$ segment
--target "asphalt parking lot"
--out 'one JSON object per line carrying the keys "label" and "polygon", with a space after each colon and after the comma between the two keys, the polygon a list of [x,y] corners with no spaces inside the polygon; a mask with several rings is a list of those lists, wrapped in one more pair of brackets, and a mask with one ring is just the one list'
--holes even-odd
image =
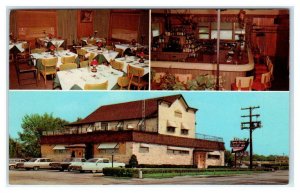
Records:
{"label": "asphalt parking lot", "polygon": [[198,185],[287,185],[289,182],[289,175],[288,171],[281,171],[262,173],[236,175],[234,176],[220,176],[216,177],[208,176],[185,176],[170,178],[162,179],[158,179],[116,178],[103,176],[103,173],[87,173],[65,172],[61,172],[53,170],[28,171],[20,170],[10,170],[9,173],[9,184],[12,185],[116,185],[121,184],[125,185],[129,184],[144,185],[153,185],[184,184],[189,185],[193,184]]}

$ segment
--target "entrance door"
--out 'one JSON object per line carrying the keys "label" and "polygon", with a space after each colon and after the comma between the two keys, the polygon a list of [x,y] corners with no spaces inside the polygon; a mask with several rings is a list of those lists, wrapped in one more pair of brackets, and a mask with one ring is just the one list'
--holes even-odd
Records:
{"label": "entrance door", "polygon": [[87,145],[86,143],[85,155],[85,159],[88,159],[93,158],[93,144],[89,143]]}
{"label": "entrance door", "polygon": [[194,151],[194,163],[197,167],[198,168],[206,168],[206,152],[200,152],[196,151],[195,153]]}

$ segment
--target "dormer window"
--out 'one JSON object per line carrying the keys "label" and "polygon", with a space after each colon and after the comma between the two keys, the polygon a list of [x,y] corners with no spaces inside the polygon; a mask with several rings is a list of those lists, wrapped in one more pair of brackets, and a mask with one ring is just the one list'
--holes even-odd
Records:
{"label": "dormer window", "polygon": [[175,129],[177,126],[175,122],[168,120],[167,123],[167,132],[171,133],[175,133]]}
{"label": "dormer window", "polygon": [[175,117],[180,118],[182,118],[182,112],[178,110],[174,111],[174,113]]}

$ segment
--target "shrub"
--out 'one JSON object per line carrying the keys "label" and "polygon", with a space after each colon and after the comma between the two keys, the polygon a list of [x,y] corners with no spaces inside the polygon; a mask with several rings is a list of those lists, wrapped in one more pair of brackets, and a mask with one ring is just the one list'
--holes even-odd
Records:
{"label": "shrub", "polygon": [[129,167],[132,168],[136,168],[138,165],[138,161],[136,155],[133,154],[130,159],[129,162]]}
{"label": "shrub", "polygon": [[137,177],[138,175],[138,169],[128,168],[103,168],[103,174],[106,176],[124,177]]}

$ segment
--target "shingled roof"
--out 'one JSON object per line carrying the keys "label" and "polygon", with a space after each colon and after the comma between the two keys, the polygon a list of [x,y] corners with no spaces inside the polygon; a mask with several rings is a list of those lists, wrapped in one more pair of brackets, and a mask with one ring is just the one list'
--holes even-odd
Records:
{"label": "shingled roof", "polygon": [[[163,101],[168,103],[171,104],[177,100],[184,97],[180,94],[176,95],[174,95],[161,97],[142,100],[128,102],[115,104],[106,105],[102,106],[97,109],[92,113],[85,118],[77,122],[74,122],[68,125],[78,125],[91,123],[105,121],[116,121],[123,120],[138,119],[142,118],[142,115],[143,101],[145,101],[145,117],[151,117],[157,114],[158,112],[158,104]],[[191,109],[195,110],[197,109],[191,108],[186,104],[190,110]]]}

